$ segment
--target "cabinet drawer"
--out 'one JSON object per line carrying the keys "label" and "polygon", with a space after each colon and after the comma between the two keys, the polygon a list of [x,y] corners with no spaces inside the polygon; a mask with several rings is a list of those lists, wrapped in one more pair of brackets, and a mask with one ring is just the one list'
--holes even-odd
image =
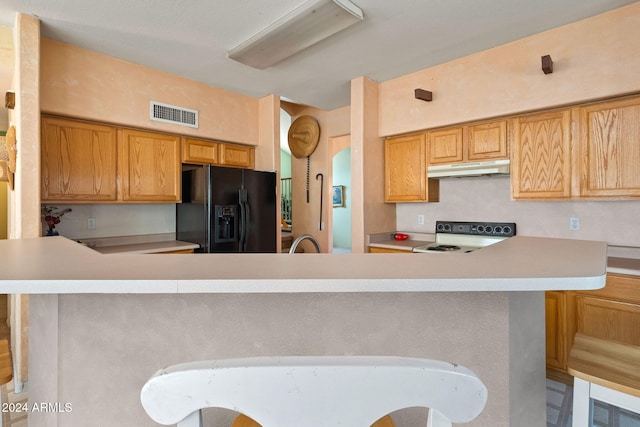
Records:
{"label": "cabinet drawer", "polygon": [[586,295],[594,297],[616,300],[640,305],[640,277],[636,276],[621,275],[615,274],[608,274],[605,287],[599,290],[583,291],[577,291],[577,295]]}
{"label": "cabinet drawer", "polygon": [[622,342],[634,345],[640,345],[640,305],[623,302],[615,301],[580,294],[576,296],[576,321],[577,319],[576,331],[593,337]]}

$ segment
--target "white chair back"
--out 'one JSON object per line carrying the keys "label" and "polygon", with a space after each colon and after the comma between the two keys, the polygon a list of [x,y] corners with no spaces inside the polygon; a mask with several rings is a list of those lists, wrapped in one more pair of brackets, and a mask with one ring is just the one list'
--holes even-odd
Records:
{"label": "white chair back", "polygon": [[176,424],[180,427],[199,427],[201,423],[200,410],[209,407],[225,408],[245,414],[265,427],[367,427],[386,414],[408,407],[430,407],[428,427],[451,426],[452,422],[463,423],[473,420],[483,411],[487,398],[487,389],[479,378],[469,369],[441,361],[411,358],[375,356],[304,356],[300,357],[268,357],[192,362],[170,366],[155,373],[141,389],[141,402],[146,412],[155,421],[164,425]]}

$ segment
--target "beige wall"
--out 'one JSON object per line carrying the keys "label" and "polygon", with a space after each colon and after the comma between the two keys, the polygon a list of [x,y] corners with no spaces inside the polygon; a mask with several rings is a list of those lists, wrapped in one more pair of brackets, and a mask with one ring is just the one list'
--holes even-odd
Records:
{"label": "beige wall", "polygon": [[[292,121],[303,115],[310,115],[318,121],[320,128],[319,142],[314,152],[310,155],[309,192],[309,203],[307,203],[306,188],[307,164],[306,158],[297,158],[292,155],[292,198],[293,236],[297,237],[303,234],[311,234],[319,241],[322,252],[328,252],[332,241],[329,227],[331,211],[331,188],[332,184],[331,173],[331,163],[332,159],[330,138],[350,133],[350,107],[345,107],[331,111],[326,111],[310,107],[300,109],[291,117]],[[309,242],[303,242],[300,247],[310,252],[316,251]],[[322,191],[322,217],[323,227],[320,231],[320,197]],[[323,174],[323,179],[315,179],[319,173]],[[321,190],[322,180],[324,185]]]}
{"label": "beige wall", "polygon": [[367,235],[394,230],[396,223],[395,204],[384,204],[384,149],[383,140],[378,136],[379,104],[379,88],[378,83],[363,77],[352,80],[351,85],[352,115],[351,120],[352,197],[353,201],[352,224],[352,252],[361,253],[367,250]]}
{"label": "beige wall", "polygon": [[[118,59],[63,43],[43,38],[41,75],[42,81],[41,101],[42,111],[57,114],[194,136],[255,145],[259,143],[259,100]],[[199,110],[199,129],[153,121],[149,120],[149,104],[151,100],[192,109]]]}
{"label": "beige wall", "polygon": [[[39,100],[40,82],[39,68],[40,60],[40,22],[31,16],[17,14],[15,26],[15,68],[13,86],[16,96],[16,106],[9,116],[10,123],[16,127],[17,150],[17,160],[15,178],[15,191],[10,191],[8,196],[9,214],[9,238],[16,239],[40,236],[40,147],[39,142],[40,128],[39,124],[40,108]],[[11,306],[12,349],[14,364],[14,380],[18,391],[28,378],[28,322],[28,297],[21,295],[11,295]]]}
{"label": "beige wall", "polygon": [[[477,119],[528,111],[640,91],[640,2],[626,7],[549,31],[380,84],[380,135],[391,135]],[[399,203],[396,210],[398,230],[428,233],[433,233],[436,220],[516,221],[519,234],[536,236],[602,240],[614,245],[640,246],[640,229],[637,224],[640,201],[511,201],[509,179],[495,177],[440,180],[440,203]],[[434,101],[429,103],[413,99],[413,90],[418,87],[434,91]],[[545,75],[540,68],[540,57],[549,53],[554,61],[554,74]],[[581,231],[569,231],[569,220],[572,215],[581,219]],[[418,215],[425,215],[425,225],[417,224]]]}
{"label": "beige wall", "polygon": [[[379,135],[385,136],[450,124],[538,109],[632,92],[640,90],[640,53],[638,49],[640,37],[640,1],[629,6],[472,55],[379,84],[380,116]],[[554,72],[546,76],[541,70],[541,56],[550,54],[554,62]],[[413,91],[417,88],[433,91],[433,102],[415,100]]]}
{"label": "beige wall", "polygon": [[[14,41],[12,28],[7,27],[0,25],[0,94],[5,92],[13,87],[12,83],[15,65],[14,62]],[[2,103],[0,107],[0,130],[5,131],[8,127],[8,118],[7,111]]]}

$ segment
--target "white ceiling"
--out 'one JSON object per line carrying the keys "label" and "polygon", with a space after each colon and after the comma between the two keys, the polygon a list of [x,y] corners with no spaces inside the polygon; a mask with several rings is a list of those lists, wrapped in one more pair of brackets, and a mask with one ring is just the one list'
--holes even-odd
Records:
{"label": "white ceiling", "polygon": [[273,93],[292,101],[329,110],[349,104],[350,80],[360,75],[378,81],[384,81],[590,16],[635,2],[631,0],[353,0],[365,13],[365,20],[266,70],[257,70],[227,59],[226,52],[304,1],[302,0],[62,0],[0,0],[0,24],[13,27],[16,12],[37,16],[42,21],[41,32],[43,36],[254,97]]}

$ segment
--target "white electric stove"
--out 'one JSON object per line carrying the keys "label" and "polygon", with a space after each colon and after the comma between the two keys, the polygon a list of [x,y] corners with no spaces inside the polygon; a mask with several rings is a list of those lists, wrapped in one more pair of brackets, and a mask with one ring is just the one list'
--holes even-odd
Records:
{"label": "white electric stove", "polygon": [[413,252],[428,253],[466,253],[474,251],[516,235],[516,223],[494,222],[466,222],[444,221],[436,221],[436,240],[434,243],[413,248]]}

